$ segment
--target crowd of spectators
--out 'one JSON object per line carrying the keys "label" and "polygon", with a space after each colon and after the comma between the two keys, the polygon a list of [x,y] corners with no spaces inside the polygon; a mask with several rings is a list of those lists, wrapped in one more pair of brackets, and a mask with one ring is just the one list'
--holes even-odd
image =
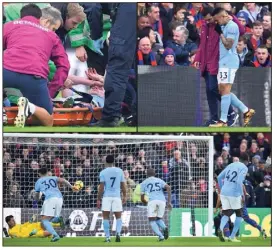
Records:
{"label": "crowd of spectators", "polygon": [[237,48],[237,52],[240,59],[240,66],[259,67],[271,67],[271,34],[272,30],[271,13],[271,4],[267,3],[138,3],[138,48],[137,59],[138,65],[147,65],[192,66],[198,49],[201,35],[201,27],[205,21],[207,23],[211,22],[211,17],[207,9],[219,7],[224,8],[228,13],[231,20],[236,20],[241,34]]}
{"label": "crowd of spectators", "polygon": [[[3,148],[3,165],[4,177],[3,186],[4,196],[3,203],[4,207],[36,208],[41,206],[42,201],[36,202],[33,197],[35,183],[38,178],[38,168],[47,167],[50,175],[66,178],[73,184],[77,181],[83,181],[85,187],[79,192],[75,193],[60,186],[64,199],[64,208],[93,207],[96,203],[100,172],[105,166],[105,157],[109,154],[113,154],[116,159],[116,166],[122,168],[127,182],[127,206],[133,206],[140,203],[140,184],[146,177],[146,169],[151,167],[155,169],[157,177],[161,178],[172,186],[172,202],[175,207],[204,207],[208,205],[208,143],[196,141],[187,143],[182,141],[153,142],[128,144],[116,143],[116,141],[104,141],[100,139],[94,139],[92,144],[85,146],[77,145],[78,139],[73,142],[69,140],[64,140],[54,144],[49,138],[44,144],[34,138],[31,144],[24,145],[13,138],[5,138]],[[214,207],[217,198],[218,188],[216,177],[230,162],[238,161],[241,153],[248,153],[249,157],[248,172],[245,183],[248,194],[247,207],[271,207],[271,135],[260,133],[231,134],[225,133],[223,134],[213,134],[214,138]]]}

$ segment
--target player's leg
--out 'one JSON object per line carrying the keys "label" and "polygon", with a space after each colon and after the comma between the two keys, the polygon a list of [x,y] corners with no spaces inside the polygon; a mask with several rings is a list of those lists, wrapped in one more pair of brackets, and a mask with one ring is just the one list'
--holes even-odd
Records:
{"label": "player's leg", "polygon": [[[239,110],[244,114],[244,126],[247,126],[250,122],[252,118],[255,113],[256,112],[252,109],[249,109],[244,103],[239,100],[235,94],[230,92],[231,98],[231,105],[235,107]],[[234,82],[235,77],[237,69],[230,69],[228,73],[230,77],[229,78],[230,83],[233,84]]]}
{"label": "player's leg", "polygon": [[110,212],[112,208],[112,201],[110,197],[103,197],[102,202],[102,206],[103,224],[104,228],[105,236],[106,237],[105,242],[111,242],[110,237],[110,224],[109,222]]}
{"label": "player's leg", "polygon": [[232,215],[233,211],[231,207],[230,200],[229,202],[229,197],[222,195],[220,195],[220,198],[222,206],[222,215],[218,232],[218,236],[220,240],[220,241],[224,242],[225,240],[225,238],[223,232],[224,232],[224,228],[228,222],[231,215]]}
{"label": "player's leg", "polygon": [[236,215],[236,218],[234,223],[234,227],[230,236],[229,240],[233,242],[240,242],[240,240],[237,240],[235,237],[240,228],[241,223],[242,223],[243,218],[242,217],[242,201],[241,197],[234,197],[230,198],[232,208],[234,211]]}
{"label": "player's leg", "polygon": [[262,229],[260,225],[254,220],[250,218],[246,207],[244,206],[242,210],[242,217],[245,222],[249,224],[255,228],[257,228],[261,233],[263,237],[263,238],[267,238],[267,236],[264,229]]}
{"label": "player's leg", "polygon": [[218,96],[214,94],[216,94],[216,91],[218,95],[218,87],[217,82],[214,90],[213,82],[211,81],[215,80],[211,77],[213,77],[209,72],[205,71],[204,76],[205,81],[206,85],[206,94],[209,108],[210,114],[210,119],[207,124],[208,125],[215,123],[218,121]]}
{"label": "player's leg", "polygon": [[166,204],[165,202],[161,201],[160,201],[157,208],[157,213],[156,224],[162,229],[163,233],[165,239],[168,239],[169,235],[168,229],[165,224],[162,218],[163,218],[165,210]]}
{"label": "player's leg", "polygon": [[39,123],[45,126],[53,126],[53,114],[52,116],[53,107],[52,102],[49,96],[49,93],[47,85],[47,80],[35,76],[23,74],[18,73],[3,69],[3,82],[4,88],[15,88],[20,90],[23,95],[24,96],[18,99],[18,112],[17,116],[15,120],[15,125],[19,127],[24,127],[25,122],[30,115],[33,115],[35,119],[39,120]]}
{"label": "player's leg", "polygon": [[50,198],[52,199],[45,200],[43,205],[41,214],[42,216],[41,221],[45,231],[47,231],[53,236],[51,240],[51,242],[59,241],[60,237],[55,230],[51,222],[52,219],[59,216],[61,212],[63,201],[61,198]]}
{"label": "player's leg", "polygon": [[159,227],[156,221],[157,219],[158,214],[157,213],[157,201],[153,200],[155,201],[150,201],[148,204],[148,219],[151,227],[155,234],[159,237],[159,241],[163,241],[164,240],[164,236],[163,235],[159,229]]}
{"label": "player's leg", "polygon": [[114,212],[116,219],[116,242],[120,242],[120,236],[122,228],[122,222],[121,215],[123,210],[122,206],[122,202],[120,198],[114,198],[114,200],[112,204],[112,211]]}

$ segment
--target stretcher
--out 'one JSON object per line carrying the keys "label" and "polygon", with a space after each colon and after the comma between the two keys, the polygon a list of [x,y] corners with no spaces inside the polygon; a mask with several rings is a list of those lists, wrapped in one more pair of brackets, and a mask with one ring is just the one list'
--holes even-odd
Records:
{"label": "stretcher", "polygon": [[[94,108],[91,110],[87,107],[79,108],[81,107],[76,107],[72,108],[54,108],[53,112],[54,118],[54,126],[85,126],[89,124],[94,117],[96,120],[100,120],[102,115],[102,108]],[[16,107],[7,107],[3,108],[5,109],[7,117],[7,125],[14,125],[14,121],[16,116],[17,116],[18,108]],[[31,125],[38,125],[33,122],[31,117],[27,120],[26,124]]]}

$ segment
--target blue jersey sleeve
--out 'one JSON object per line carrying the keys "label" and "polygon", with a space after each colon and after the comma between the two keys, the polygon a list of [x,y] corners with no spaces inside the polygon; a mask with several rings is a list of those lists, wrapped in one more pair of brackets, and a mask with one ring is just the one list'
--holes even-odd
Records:
{"label": "blue jersey sleeve", "polygon": [[104,182],[104,176],[103,171],[101,171],[99,176],[100,180],[100,182]]}
{"label": "blue jersey sleeve", "polygon": [[240,171],[237,182],[239,186],[240,184],[242,192],[243,195],[243,183],[245,179],[246,175],[248,171],[248,170],[247,166],[246,168],[244,168]]}
{"label": "blue jersey sleeve", "polygon": [[145,194],[145,182],[143,181],[140,185],[140,190],[141,194]]}
{"label": "blue jersey sleeve", "polygon": [[238,32],[238,27],[236,23],[232,24],[234,25],[228,26],[226,37],[226,38],[230,38],[234,40],[235,40],[237,36],[239,31]]}
{"label": "blue jersey sleeve", "polygon": [[40,192],[40,181],[38,180],[35,184],[35,192]]}
{"label": "blue jersey sleeve", "polygon": [[164,190],[164,188],[166,184],[166,182],[164,182],[161,178],[160,182],[162,190],[163,188]]}
{"label": "blue jersey sleeve", "polygon": [[121,178],[120,182],[126,182],[123,171],[121,171]]}
{"label": "blue jersey sleeve", "polygon": [[226,168],[219,174],[217,178],[219,187],[221,189],[223,185],[223,179],[225,178],[228,167]]}

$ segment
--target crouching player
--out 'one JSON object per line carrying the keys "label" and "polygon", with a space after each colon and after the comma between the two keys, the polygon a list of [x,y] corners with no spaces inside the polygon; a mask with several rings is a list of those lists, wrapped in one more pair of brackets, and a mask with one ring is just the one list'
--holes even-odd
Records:
{"label": "crouching player", "polygon": [[[159,241],[163,241],[164,239],[168,239],[169,235],[168,234],[168,229],[162,219],[164,215],[166,205],[166,201],[165,196],[163,190],[166,189],[168,196],[168,208],[172,210],[171,199],[171,187],[162,180],[155,177],[155,169],[147,169],[147,176],[148,178],[141,183],[141,200],[144,204],[148,202],[144,199],[146,194],[149,196],[148,209],[148,216],[149,222],[152,228],[155,233],[159,237]],[[160,231],[159,227],[162,229],[163,233]]]}
{"label": "crouching player", "polygon": [[41,220],[42,226],[54,237],[50,240],[53,242],[57,241],[61,238],[54,229],[51,223],[56,223],[60,221],[60,215],[63,203],[63,198],[62,194],[59,189],[59,184],[63,184],[65,185],[74,191],[78,191],[79,189],[77,187],[73,186],[65,179],[54,176],[48,176],[47,174],[48,172],[46,168],[40,168],[39,171],[40,178],[38,180],[35,185],[35,199],[39,201],[41,191],[45,195],[45,199],[42,207],[41,216]]}
{"label": "crouching player", "polygon": [[[5,218],[5,220],[9,227],[8,231],[8,235],[12,238],[19,238],[38,237],[47,237],[51,236],[51,233],[47,231],[42,227],[40,222],[33,223],[32,221],[27,222],[23,224],[16,224],[14,217],[10,215]],[[64,228],[63,218],[59,217],[60,222],[51,224],[55,227],[59,227]]]}

